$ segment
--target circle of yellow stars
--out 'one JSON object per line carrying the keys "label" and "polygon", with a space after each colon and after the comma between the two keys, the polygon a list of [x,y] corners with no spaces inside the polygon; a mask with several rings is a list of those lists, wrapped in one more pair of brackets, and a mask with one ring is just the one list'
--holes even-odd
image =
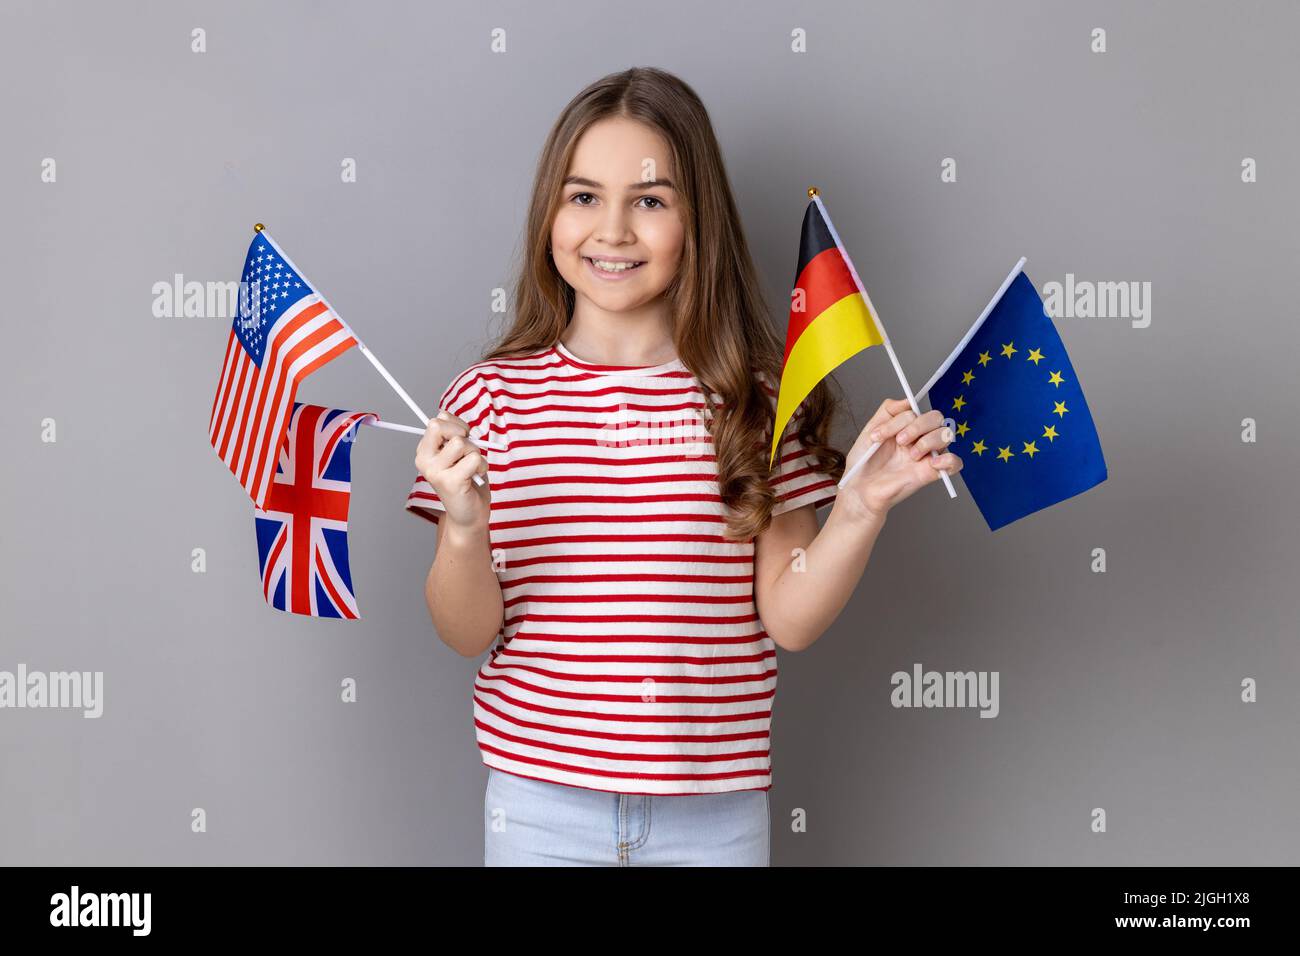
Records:
{"label": "circle of yellow stars", "polygon": [[[1069,410],[1064,402],[1053,401],[1054,408],[1048,413],[1058,415],[1056,422],[1044,425],[1043,433],[1026,442],[1022,441],[1022,450],[1018,453],[1011,451],[1011,445],[999,447],[995,456],[1005,463],[1018,454],[1028,456],[1031,461],[1034,455],[1042,451],[1037,445],[1038,441],[1045,439],[1052,443],[1061,435],[1057,429]],[[1000,355],[1010,360],[1021,351],[1014,347],[1014,341],[1003,344]],[[1040,349],[1032,348],[1024,359],[1037,366],[1045,358]],[[980,456],[991,451],[982,438],[973,442],[970,451]],[[1060,370],[1050,372],[1047,381],[1058,389],[1064,380]],[[952,410],[959,414],[967,403],[963,395],[959,394],[953,399]],[[977,365],[982,369],[994,360],[986,350],[978,355]],[[970,429],[968,422],[963,421],[956,424],[956,436],[963,439]],[[968,385],[976,379],[975,368],[962,373],[962,385]]]}

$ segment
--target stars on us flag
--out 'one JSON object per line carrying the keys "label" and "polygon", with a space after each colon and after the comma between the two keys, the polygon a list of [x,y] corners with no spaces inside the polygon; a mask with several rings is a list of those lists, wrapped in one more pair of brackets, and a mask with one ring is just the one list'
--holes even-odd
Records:
{"label": "stars on us flag", "polygon": [[264,329],[274,323],[284,309],[312,291],[302,279],[269,244],[261,241],[246,262],[241,293],[240,336],[250,350],[259,354],[265,343]]}

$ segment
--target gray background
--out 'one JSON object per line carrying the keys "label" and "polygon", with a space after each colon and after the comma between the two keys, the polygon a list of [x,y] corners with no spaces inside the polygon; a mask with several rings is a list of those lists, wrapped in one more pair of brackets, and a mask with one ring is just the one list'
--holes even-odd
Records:
{"label": "gray background", "polygon": [[[362,622],[315,621],[270,610],[260,597],[249,501],[207,444],[206,427],[229,319],[153,318],[153,282],[236,280],[252,222],[261,220],[425,409],[502,325],[488,305],[514,263],[537,150],[559,110],[587,82],[628,65],[662,65],[690,82],[710,108],[777,323],[783,323],[807,185],[818,184],[915,386],[927,379],[1021,254],[1036,285],[1065,278],[1151,281],[1154,317],[1146,330],[1119,318],[1058,321],[1098,425],[1112,477],[1088,494],[990,535],[961,484],[954,503],[935,485],[894,512],[850,607],[811,651],[783,655],[774,719],[774,864],[1277,864],[1297,862],[1297,623],[1296,386],[1297,10],[1291,3],[679,3],[599,15],[589,4],[7,3],[0,31],[2,266],[5,278],[0,669],[104,671],[106,713],[0,710],[0,862],[62,864],[479,864],[485,772],[474,744],[469,692],[475,667],[436,640],[421,596],[436,529],[401,508],[413,476],[414,437],[366,429],[355,452],[350,546]],[[889,675],[919,661],[928,668],[1001,672],[1001,714],[890,708]],[[299,399],[416,422],[355,351],[306,381]],[[883,352],[868,351],[838,372],[858,421],[898,387]],[[489,53],[491,28],[508,30],[508,54]],[[1258,159],[1260,182],[1240,183],[1242,157]],[[341,158],[357,158],[359,183],[340,183]],[[788,52],[794,27],[809,31],[809,53]],[[338,702],[344,677],[359,681],[359,703]],[[957,158],[958,183],[940,183],[939,161]],[[1089,572],[1092,548],[1107,549],[1109,573]],[[1107,809],[1108,833],[1089,832],[1091,808]],[[1238,700],[1245,677],[1259,679],[1259,703]],[[1240,421],[1258,419],[1259,443],[1242,444]],[[194,26],[207,28],[208,53],[189,52]],[[1107,28],[1109,53],[1089,52],[1095,26]],[[39,182],[45,156],[58,160],[58,184]],[[190,833],[191,808],[207,810],[208,833]],[[39,441],[44,417],[57,419],[58,444]],[[207,574],[190,572],[192,548],[207,549]],[[794,808],[808,812],[807,833],[789,832]]]}

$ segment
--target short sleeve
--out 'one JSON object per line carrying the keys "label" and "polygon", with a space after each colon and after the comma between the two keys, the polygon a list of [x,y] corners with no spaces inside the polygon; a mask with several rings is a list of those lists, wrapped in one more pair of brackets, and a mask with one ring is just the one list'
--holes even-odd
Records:
{"label": "short sleeve", "polygon": [[799,418],[798,414],[788,425],[769,478],[776,499],[771,514],[776,516],[810,503],[818,508],[833,503],[838,491],[838,483],[819,469],[816,460],[807,450],[796,434]]}
{"label": "short sleeve", "polygon": [[[468,424],[471,436],[489,436],[495,424],[491,396],[483,375],[483,366],[473,366],[454,378],[441,395],[437,408],[457,416]],[[405,502],[405,508],[408,512],[435,523],[446,510],[436,492],[418,471]]]}
{"label": "short sleeve", "polygon": [[[771,515],[776,516],[809,504],[817,508],[833,503],[838,492],[838,482],[820,470],[816,460],[809,452],[797,434],[805,409],[802,403],[788,422],[769,475],[769,482],[776,497]],[[758,373],[760,385],[768,395],[775,417],[777,394],[766,375]],[[767,432],[769,439],[764,448],[764,458],[770,456],[770,427]]]}

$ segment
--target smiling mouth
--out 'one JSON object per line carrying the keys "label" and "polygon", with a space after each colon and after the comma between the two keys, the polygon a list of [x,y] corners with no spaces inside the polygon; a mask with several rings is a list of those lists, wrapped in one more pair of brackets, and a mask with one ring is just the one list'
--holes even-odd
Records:
{"label": "smiling mouth", "polygon": [[618,275],[633,271],[644,265],[645,261],[624,261],[595,259],[583,256],[583,259],[595,269],[600,272],[612,275]]}

